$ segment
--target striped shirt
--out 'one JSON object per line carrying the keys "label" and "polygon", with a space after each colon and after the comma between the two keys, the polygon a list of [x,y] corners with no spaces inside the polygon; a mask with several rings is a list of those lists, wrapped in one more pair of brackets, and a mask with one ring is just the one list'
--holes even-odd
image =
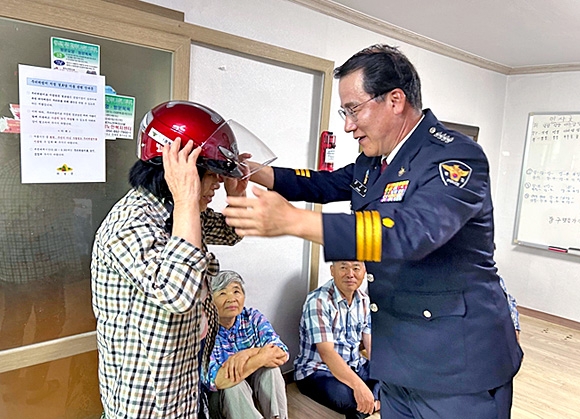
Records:
{"label": "striped shirt", "polygon": [[358,371],[368,360],[360,355],[359,348],[363,333],[367,334],[371,333],[370,301],[368,296],[359,289],[355,292],[353,300],[350,307],[347,301],[340,293],[333,280],[331,280],[308,294],[303,309],[299,332],[300,336],[300,352],[294,362],[296,380],[301,380],[316,371],[330,371],[328,367],[322,360],[316,348],[316,343],[327,342],[333,342],[335,350],[352,369]]}
{"label": "striped shirt", "polygon": [[218,391],[215,382],[218,371],[229,356],[246,349],[259,347],[263,347],[269,344],[273,344],[279,347],[288,353],[287,347],[276,333],[271,325],[262,313],[256,309],[244,307],[242,311],[236,318],[234,325],[229,330],[220,325],[218,333],[208,368],[209,372],[202,379],[203,384],[212,391]]}
{"label": "striped shirt", "polygon": [[[197,419],[199,398],[198,391],[199,374],[198,355],[203,326],[202,295],[208,291],[208,275],[215,275],[219,269],[218,262],[211,253],[169,233],[165,226],[170,214],[163,203],[146,190],[130,190],[111,210],[96,233],[91,266],[92,303],[97,322],[97,344],[99,355],[99,376],[101,399],[107,419],[128,418],[182,418]],[[207,209],[201,216],[205,243],[234,245],[241,238],[226,224],[224,216]]]}

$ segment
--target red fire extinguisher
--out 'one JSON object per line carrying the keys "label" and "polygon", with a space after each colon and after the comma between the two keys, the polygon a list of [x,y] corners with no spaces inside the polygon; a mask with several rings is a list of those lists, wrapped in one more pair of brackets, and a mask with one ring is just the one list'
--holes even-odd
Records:
{"label": "red fire extinguisher", "polygon": [[320,142],[320,146],[319,161],[318,170],[325,171],[333,171],[334,162],[335,156],[336,140],[336,136],[332,132],[328,131],[323,131],[321,135]]}

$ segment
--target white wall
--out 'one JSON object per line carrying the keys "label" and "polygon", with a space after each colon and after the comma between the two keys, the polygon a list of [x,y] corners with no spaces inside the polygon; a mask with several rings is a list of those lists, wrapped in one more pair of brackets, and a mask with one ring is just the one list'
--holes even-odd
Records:
{"label": "white wall", "polygon": [[[190,99],[204,104],[219,112],[224,118],[236,121],[267,143],[276,145],[277,164],[284,166],[299,165],[307,168],[315,158],[309,139],[318,137],[318,131],[311,122],[312,115],[317,122],[319,113],[313,105],[318,97],[316,86],[321,84],[322,76],[278,66],[216,50],[194,45],[191,50]],[[210,246],[210,250],[218,256],[221,268],[238,271],[246,281],[246,306],[255,307],[264,313],[288,346],[292,355],[297,354],[299,341],[296,331],[301,314],[301,308],[308,291],[309,260],[306,256],[311,244],[295,237],[264,238],[248,237],[234,247],[224,246]],[[214,197],[211,207],[218,211],[226,206],[224,188],[220,188]],[[255,151],[244,147],[238,135],[240,150]],[[289,364],[283,369],[292,369]],[[304,203],[296,205],[305,208]]]}
{"label": "white wall", "polygon": [[495,215],[498,250],[496,259],[501,271],[509,282],[510,291],[515,295],[522,306],[580,322],[580,257],[550,253],[546,251],[522,246],[511,245],[518,196],[518,192],[528,116],[529,112],[571,112],[580,110],[580,72],[569,72],[534,75],[509,76],[508,80],[503,133],[499,161],[499,178],[495,199],[496,211]]}
{"label": "white wall", "polygon": [[[509,288],[521,305],[574,320],[580,321],[580,284],[578,270],[578,261],[537,250],[511,246],[511,241],[515,212],[527,116],[528,112],[555,111],[570,111],[579,108],[580,73],[509,77],[454,60],[389,38],[324,15],[293,3],[280,0],[152,0],[157,4],[184,12],[188,22],[327,59],[340,65],[355,52],[374,43],[388,43],[400,46],[417,68],[422,80],[424,107],[430,107],[440,120],[478,126],[480,130],[479,141],[485,150],[490,161],[496,220],[497,263],[500,271],[505,277]],[[342,131],[342,121],[335,112],[339,105],[336,83],[333,92],[330,129],[337,134],[336,164],[341,166],[353,161],[357,153],[358,145],[351,137]],[[346,204],[326,205],[324,211],[349,211]],[[320,270],[321,282],[329,277],[327,265],[322,260]]]}

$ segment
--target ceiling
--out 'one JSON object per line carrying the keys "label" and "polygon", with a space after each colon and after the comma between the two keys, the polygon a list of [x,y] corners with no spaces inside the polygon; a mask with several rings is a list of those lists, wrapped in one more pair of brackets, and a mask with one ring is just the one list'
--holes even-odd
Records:
{"label": "ceiling", "polygon": [[[422,42],[409,42],[416,45],[426,41],[445,50],[455,51],[455,55],[470,57],[474,60],[488,61],[491,66],[505,67],[503,72],[510,73],[514,70],[538,66],[543,68],[580,69],[580,0],[574,0],[301,0],[304,4],[345,20],[353,19],[355,24],[363,22],[385,22],[387,27],[395,26],[401,28],[401,32],[412,39],[422,38]],[[401,40],[408,42],[404,35]]]}

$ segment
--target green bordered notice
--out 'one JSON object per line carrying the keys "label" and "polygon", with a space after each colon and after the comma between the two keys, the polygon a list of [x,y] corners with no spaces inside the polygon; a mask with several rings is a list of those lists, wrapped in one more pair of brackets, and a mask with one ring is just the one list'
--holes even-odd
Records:
{"label": "green bordered notice", "polygon": [[106,139],[133,139],[133,133],[135,110],[135,98],[126,96],[116,95],[105,95],[105,109],[106,113],[105,118],[105,123]]}
{"label": "green bordered notice", "polygon": [[57,70],[98,75],[100,74],[100,46],[95,44],[86,43],[65,39],[55,37],[51,37],[51,68]]}

